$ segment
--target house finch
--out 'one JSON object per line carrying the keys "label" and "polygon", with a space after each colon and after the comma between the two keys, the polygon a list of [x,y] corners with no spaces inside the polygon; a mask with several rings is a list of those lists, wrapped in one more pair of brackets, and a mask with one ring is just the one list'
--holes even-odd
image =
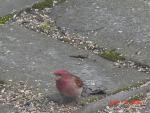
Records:
{"label": "house finch", "polygon": [[63,95],[69,97],[80,97],[82,90],[83,84],[82,80],[78,77],[72,74],[66,70],[57,70],[52,73],[56,76],[56,86],[59,92]]}

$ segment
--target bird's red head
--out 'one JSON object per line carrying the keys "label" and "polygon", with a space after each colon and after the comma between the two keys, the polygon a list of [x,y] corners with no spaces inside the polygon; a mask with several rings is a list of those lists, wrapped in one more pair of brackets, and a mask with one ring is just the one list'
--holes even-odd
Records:
{"label": "bird's red head", "polygon": [[66,70],[62,69],[59,70],[57,70],[53,72],[54,75],[64,77],[69,75],[71,73]]}

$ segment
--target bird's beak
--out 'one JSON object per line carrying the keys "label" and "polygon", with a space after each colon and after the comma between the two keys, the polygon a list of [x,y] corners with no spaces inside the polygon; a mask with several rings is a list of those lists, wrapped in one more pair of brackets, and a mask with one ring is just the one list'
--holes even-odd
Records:
{"label": "bird's beak", "polygon": [[61,77],[62,76],[55,75],[53,71],[51,71],[50,74],[52,74],[56,77],[53,78],[55,81],[60,79]]}
{"label": "bird's beak", "polygon": [[56,74],[55,79],[56,81],[60,79],[61,77],[62,76],[57,76]]}
{"label": "bird's beak", "polygon": [[54,74],[54,72],[52,71],[50,71],[50,74]]}

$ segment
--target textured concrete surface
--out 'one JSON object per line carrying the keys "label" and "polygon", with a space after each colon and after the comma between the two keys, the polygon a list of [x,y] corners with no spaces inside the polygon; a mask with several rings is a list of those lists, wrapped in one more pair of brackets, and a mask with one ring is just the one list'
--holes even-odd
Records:
{"label": "textured concrete surface", "polygon": [[148,0],[93,0],[69,0],[69,1],[65,3],[55,7],[50,15],[54,18],[58,26],[64,29],[65,29],[71,33],[73,32],[81,34],[81,35],[89,37],[89,40],[92,40],[99,44],[99,45],[107,48],[111,48],[116,49],[125,56],[130,59],[133,59],[141,62],[150,65],[150,12],[150,1]]}
{"label": "textured concrete surface", "polygon": [[39,0],[0,0],[0,16],[3,16],[7,14],[13,12],[11,11],[19,10],[28,6],[29,6],[38,1]]}
{"label": "textured concrete surface", "polygon": [[[85,81],[90,84],[94,83],[99,86],[101,85],[111,91],[127,86],[138,81],[149,77],[149,75],[144,73],[139,72],[133,69],[119,68],[115,67],[113,63],[94,55],[91,53],[83,50],[79,50],[65,43],[56,40],[46,36],[39,33],[34,32],[21,27],[22,26],[12,25],[8,25],[0,26],[0,79],[9,80],[11,79],[15,81],[26,80],[33,85],[37,80],[41,81],[43,89],[49,89],[48,91],[52,94],[56,94],[55,85],[53,80],[53,76],[49,72],[56,69],[66,69],[79,76]],[[71,33],[75,32],[90,38],[88,39],[97,42],[101,46],[108,48],[114,48],[116,49],[130,59],[131,58],[150,65],[150,36],[150,21],[149,23],[150,17],[149,13],[150,11],[150,2],[147,0],[126,0],[122,1],[118,0],[69,0],[69,1],[60,5],[55,7],[50,14],[55,20],[57,25],[62,28],[64,28]],[[0,7],[0,16],[7,14],[13,10],[13,9],[18,10],[32,4],[38,0],[23,0],[7,0],[3,1],[1,0]],[[72,55],[79,55],[84,54],[88,55],[88,58],[83,60],[75,58],[69,57]],[[8,110],[7,107],[0,106],[4,108],[4,112]]]}
{"label": "textured concrete surface", "polygon": [[[99,57],[95,56],[90,53],[85,52],[81,50],[78,50],[71,46],[58,41],[53,39],[51,39],[44,35],[30,31],[24,28],[19,27],[15,25],[9,25],[7,26],[1,26],[0,29],[0,67],[1,79],[26,80],[32,81],[39,80],[43,81],[44,85],[48,84],[53,90],[54,86],[54,82],[52,80],[53,76],[49,72],[56,69],[67,69],[73,73],[79,76],[84,80],[88,82],[94,81],[97,85],[102,85],[109,90],[112,90],[123,87],[137,81],[149,77],[145,74],[132,69],[123,69],[114,67],[112,62],[110,62]],[[78,59],[69,57],[70,55],[83,54],[89,54],[89,58],[82,61]],[[44,86],[45,88],[48,86]]]}

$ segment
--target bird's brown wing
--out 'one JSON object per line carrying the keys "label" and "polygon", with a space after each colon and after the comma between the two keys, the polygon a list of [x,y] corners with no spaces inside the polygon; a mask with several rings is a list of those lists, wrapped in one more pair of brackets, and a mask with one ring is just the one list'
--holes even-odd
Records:
{"label": "bird's brown wing", "polygon": [[79,87],[83,87],[83,82],[79,77],[75,76],[74,76],[73,77],[77,86]]}

